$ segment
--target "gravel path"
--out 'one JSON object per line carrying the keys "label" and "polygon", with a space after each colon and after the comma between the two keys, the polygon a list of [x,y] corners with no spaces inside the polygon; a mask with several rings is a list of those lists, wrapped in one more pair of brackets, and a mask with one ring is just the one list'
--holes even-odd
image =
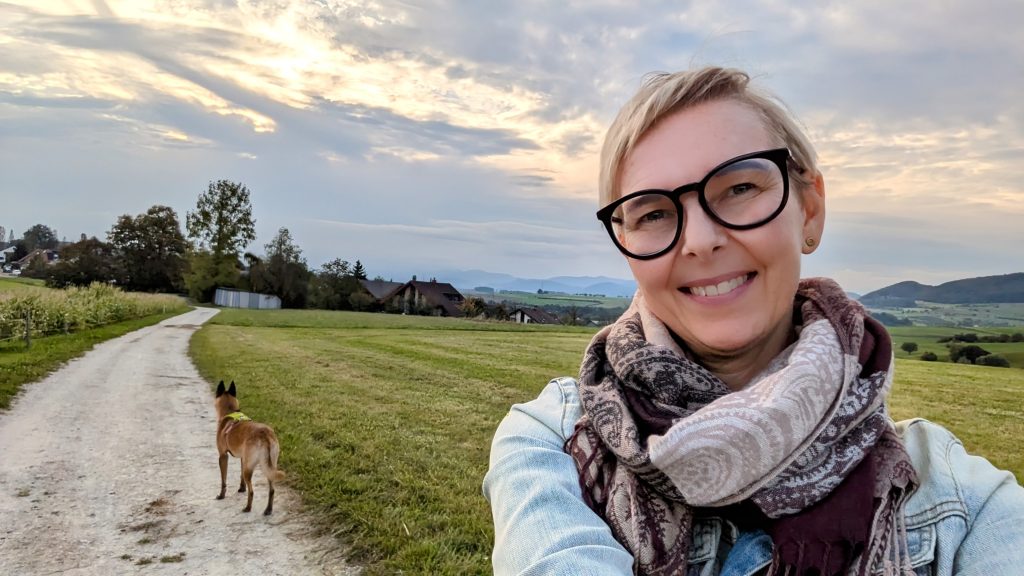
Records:
{"label": "gravel path", "polygon": [[[232,491],[238,484],[239,460],[230,459],[227,500],[215,501],[220,482],[215,443],[216,426],[212,394],[186,355],[190,336],[217,310],[198,309],[104,343],[38,383],[27,385],[7,413],[0,413],[0,575],[87,574],[289,575],[358,574],[358,569],[345,566],[333,541],[311,535],[309,518],[300,513],[297,498],[286,487],[278,484],[273,516],[241,512],[246,496]],[[254,507],[261,511],[266,501],[267,487],[261,471],[256,472]]]}

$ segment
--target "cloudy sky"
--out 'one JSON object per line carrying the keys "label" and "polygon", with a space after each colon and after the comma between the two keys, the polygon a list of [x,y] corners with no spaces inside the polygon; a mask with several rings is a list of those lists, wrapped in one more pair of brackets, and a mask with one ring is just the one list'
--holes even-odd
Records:
{"label": "cloudy sky", "polygon": [[821,250],[805,261],[804,274],[834,276],[849,290],[864,292],[907,278],[927,283],[1024,270],[1024,3],[1014,0],[814,1],[551,1],[150,0],[0,1],[0,224],[18,233],[41,222],[73,240],[83,233],[103,238],[119,214],[140,214],[155,203],[173,206],[182,221],[211,180],[230,179],[250,188],[259,237],[251,249],[258,253],[279,227],[288,227],[314,268],[333,258],[360,259],[369,272],[398,280],[453,269],[480,269],[526,277],[630,274],[595,219],[597,156],[603,131],[646,72],[718,63],[744,68],[788,103],[816,142],[827,184],[829,216]]}

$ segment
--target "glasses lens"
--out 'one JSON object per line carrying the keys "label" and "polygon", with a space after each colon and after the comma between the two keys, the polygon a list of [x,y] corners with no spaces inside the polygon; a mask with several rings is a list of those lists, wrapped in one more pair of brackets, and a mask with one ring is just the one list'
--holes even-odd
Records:
{"label": "glasses lens", "polygon": [[611,216],[612,230],[620,246],[637,257],[653,254],[668,248],[674,239],[679,221],[678,209],[675,204],[665,193],[651,192],[632,197],[618,206]]}
{"label": "glasses lens", "polygon": [[723,221],[733,226],[743,226],[758,223],[773,215],[779,208],[785,198],[785,181],[778,165],[770,160],[759,158],[751,158],[737,161],[721,167],[709,178],[705,188],[705,195],[710,211]]}

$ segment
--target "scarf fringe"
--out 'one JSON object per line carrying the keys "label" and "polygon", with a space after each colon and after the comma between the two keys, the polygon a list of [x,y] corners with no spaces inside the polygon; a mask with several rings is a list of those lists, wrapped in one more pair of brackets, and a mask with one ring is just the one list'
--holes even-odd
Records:
{"label": "scarf fringe", "polygon": [[[854,564],[850,574],[857,576],[871,576],[876,573],[885,576],[915,576],[911,561],[907,540],[907,530],[905,518],[905,504],[909,495],[905,489],[895,487],[877,507],[873,522],[872,536],[867,549]],[[783,562],[779,549],[775,548],[766,576],[800,576],[801,571],[805,569],[802,543],[798,543],[799,551],[796,565]],[[827,548],[823,564],[828,565],[829,553]],[[881,572],[872,572],[877,568],[881,568]]]}
{"label": "scarf fringe", "polygon": [[872,535],[867,551],[863,554],[857,574],[861,576],[871,576],[873,567],[881,567],[881,576],[914,576],[907,540],[907,530],[905,518],[905,505],[909,494],[905,488],[893,488],[877,508],[872,530]]}

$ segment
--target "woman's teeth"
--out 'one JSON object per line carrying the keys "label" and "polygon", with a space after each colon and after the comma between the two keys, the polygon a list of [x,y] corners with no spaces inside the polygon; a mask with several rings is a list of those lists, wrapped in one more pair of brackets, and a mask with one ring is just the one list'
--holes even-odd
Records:
{"label": "woman's teeth", "polygon": [[689,288],[690,292],[695,295],[702,296],[719,296],[727,294],[740,286],[746,282],[748,275],[744,275],[725,281],[715,285],[703,286],[694,286]]}

